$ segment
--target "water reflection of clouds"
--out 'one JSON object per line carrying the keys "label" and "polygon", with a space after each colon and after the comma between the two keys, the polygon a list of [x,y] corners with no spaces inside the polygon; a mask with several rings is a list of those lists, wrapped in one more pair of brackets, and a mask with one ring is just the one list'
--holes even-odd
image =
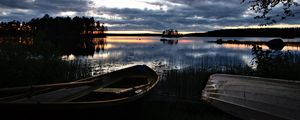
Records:
{"label": "water reflection of clouds", "polygon": [[179,43],[185,44],[186,43],[191,43],[196,42],[194,40],[182,39],[181,40],[180,38]]}
{"label": "water reflection of clouds", "polygon": [[[250,50],[254,47],[252,45],[240,44],[222,44],[221,46],[225,48],[239,50]],[[281,50],[284,51],[300,51],[300,46],[291,46],[287,45]],[[266,45],[260,45],[258,46],[262,47],[263,50],[269,50],[270,48]]]}
{"label": "water reflection of clouds", "polygon": [[121,51],[117,51],[119,52],[116,51],[114,52],[104,52],[96,53],[92,56],[88,56],[87,59],[92,59],[96,60],[105,59],[109,59],[111,57],[116,58],[120,58],[123,54],[123,52]]}
{"label": "water reflection of clouds", "polygon": [[88,56],[88,59],[107,59],[110,55],[110,53],[108,52],[102,52],[104,53],[99,53],[95,54],[92,56]]}
{"label": "water reflection of clouds", "polygon": [[[82,59],[86,59],[91,61],[92,69],[94,66],[94,74],[99,74],[109,72],[129,66],[140,64],[145,64],[153,68],[162,69],[179,69],[192,66],[195,67],[209,68],[212,67],[223,67],[230,65],[232,66],[237,65],[245,65],[251,67],[251,61],[253,57],[251,51],[252,46],[230,45],[221,45],[205,42],[206,41],[210,41],[215,38],[185,38],[179,39],[179,43],[175,46],[172,46],[164,44],[160,41],[160,37],[109,37],[105,40],[107,41],[107,46],[112,46],[102,52],[96,53],[92,56],[86,57],[82,57]],[[241,37],[236,39],[242,39]]]}
{"label": "water reflection of clouds", "polygon": [[104,47],[102,48],[105,50],[107,50],[115,47],[117,46],[109,43],[104,45],[97,44],[99,45],[95,45],[95,49],[100,48]]}
{"label": "water reflection of clouds", "polygon": [[281,50],[284,51],[300,51],[300,46],[283,46],[285,47]]}
{"label": "water reflection of clouds", "polygon": [[256,65],[254,64],[252,64],[252,60],[254,56],[250,55],[244,55],[243,54],[242,59],[247,66],[253,69],[256,69]]}
{"label": "water reflection of clouds", "polygon": [[[187,47],[194,50],[201,49],[214,49],[221,48],[223,47],[217,44],[213,44],[201,43],[195,43],[197,44],[191,43],[193,44],[188,44],[190,45],[186,46]],[[201,44],[203,45],[198,45]]]}
{"label": "water reflection of clouds", "polygon": [[100,74],[112,72],[118,70],[129,67],[136,65],[140,65],[143,64],[148,66],[154,69],[156,72],[161,73],[163,72],[163,70],[178,68],[178,66],[167,66],[169,65],[168,61],[164,60],[153,60],[149,61],[134,61],[127,63],[113,62],[102,63],[100,64],[94,61],[95,62],[91,63],[92,73],[91,71],[92,76],[95,76]]}
{"label": "water reflection of clouds", "polygon": [[252,46],[251,45],[237,44],[222,44],[222,47],[232,49],[237,49],[242,50],[246,49],[249,50],[247,49],[252,49]]}
{"label": "water reflection of clouds", "polygon": [[193,58],[197,58],[201,57],[205,55],[204,53],[186,53],[186,56],[192,56]]}
{"label": "water reflection of clouds", "polygon": [[62,56],[63,61],[64,60],[71,61],[76,59],[76,57],[72,54],[70,55],[66,55]]}

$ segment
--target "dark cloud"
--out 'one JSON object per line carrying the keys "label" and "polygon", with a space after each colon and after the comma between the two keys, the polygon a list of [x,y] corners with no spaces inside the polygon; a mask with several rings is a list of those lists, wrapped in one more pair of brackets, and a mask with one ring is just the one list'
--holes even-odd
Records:
{"label": "dark cloud", "polygon": [[81,0],[1,0],[0,2],[0,6],[3,7],[17,9],[26,9],[43,10],[41,11],[48,10],[60,10],[71,9],[75,11],[81,11],[86,10],[88,4],[90,4],[89,1]]}
{"label": "dark cloud", "polygon": [[1,0],[0,3],[1,8],[6,8],[21,9],[29,9],[33,7],[33,5],[31,1],[27,0],[28,1],[24,0]]}
{"label": "dark cloud", "polygon": [[[159,6],[160,9],[155,10],[151,9],[118,8],[98,7],[99,8],[93,6],[93,2],[89,0],[0,0],[0,21],[7,21],[15,19],[17,20],[26,21],[30,20],[31,18],[40,17],[47,13],[53,16],[57,16],[62,12],[71,11],[76,12],[76,15],[81,16],[85,15],[110,24],[110,30],[148,30],[161,31],[167,28],[173,28],[182,31],[205,31],[219,29],[225,26],[254,25],[257,25],[263,22],[262,20],[252,19],[256,15],[253,13],[248,11],[249,4],[243,3],[239,0],[167,0],[156,2],[144,2],[151,5]],[[278,21],[281,23],[287,23],[300,24],[299,17],[298,16],[282,21]],[[106,15],[117,16],[115,17],[106,17],[102,15]],[[278,13],[280,9],[273,11]],[[95,14],[87,14],[92,11]],[[298,8],[294,10],[300,10]]]}
{"label": "dark cloud", "polygon": [[61,12],[68,11],[80,12],[84,12],[88,10],[88,4],[91,4],[87,1],[81,0],[1,0],[0,3],[0,10],[2,13],[0,12],[0,21],[7,21],[15,19],[18,20],[27,21],[31,19],[31,18],[40,17],[44,15],[45,14],[49,14],[54,16]]}
{"label": "dark cloud", "polygon": [[[130,9],[102,8],[98,9],[98,12],[102,12],[110,14],[114,14],[119,15],[125,18],[121,20],[107,20],[108,23],[113,24],[128,24],[125,26],[130,27],[131,24],[142,25],[148,29],[155,29],[159,31],[168,28],[173,28],[185,31],[204,31],[223,28],[221,27],[236,24],[242,25],[253,24],[256,20],[253,19],[253,17],[241,18],[247,8],[240,7],[240,3],[237,3],[236,6],[239,9],[235,11],[233,7],[227,11],[224,11],[228,8],[222,8],[222,5],[220,8],[224,9],[221,13],[219,9],[210,9],[213,8],[217,8],[215,5],[214,7],[210,6],[201,5],[204,7],[192,7],[187,4],[179,3],[179,6],[170,5],[168,2],[164,5],[171,7],[164,11],[152,10]],[[112,29],[120,29],[121,27],[116,26]],[[235,5],[230,4],[231,7]],[[144,27],[139,29],[145,29]],[[160,5],[164,3],[159,3]]]}

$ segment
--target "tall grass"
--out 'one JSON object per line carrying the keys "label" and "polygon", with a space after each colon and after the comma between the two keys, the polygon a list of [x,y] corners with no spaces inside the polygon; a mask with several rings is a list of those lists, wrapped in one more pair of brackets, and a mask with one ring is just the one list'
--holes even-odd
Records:
{"label": "tall grass", "polygon": [[227,65],[221,67],[217,66],[206,68],[201,65],[197,65],[181,69],[166,70],[160,75],[161,79],[157,86],[155,88],[153,92],[147,97],[145,101],[141,103],[141,107],[138,111],[139,115],[145,118],[142,119],[165,119],[182,120],[180,119],[196,120],[200,119],[207,120],[234,120],[238,119],[234,117],[217,109],[202,101],[201,100],[202,91],[204,88],[211,74],[218,73],[241,74],[247,74],[252,73],[251,67],[243,66],[238,66]]}
{"label": "tall grass", "polygon": [[289,51],[285,51],[285,52],[277,50],[262,50],[261,46],[255,45],[254,44],[252,51],[253,55],[255,55],[253,61],[257,66],[255,73],[256,76],[285,79],[296,80],[300,80],[300,72],[299,70],[300,66],[300,62],[299,55],[295,53],[293,53]]}
{"label": "tall grass", "polygon": [[51,83],[64,82],[71,81],[89,76],[89,70],[87,64],[82,64],[81,61],[66,61],[62,60],[59,56],[55,54],[55,52],[51,53],[51,49],[55,48],[47,49],[46,45],[42,48],[46,50],[37,49],[32,46],[25,45],[9,42],[5,43],[1,43],[0,46],[0,87],[8,87],[28,85],[41,84]]}
{"label": "tall grass", "polygon": [[220,66],[215,66],[207,68],[206,68],[201,65],[195,65],[195,66],[179,69],[167,70],[163,72],[160,76],[161,80],[160,81],[154,90],[154,94],[160,96],[169,98],[174,99],[195,100],[199,100],[201,96],[202,91],[204,88],[210,75],[217,73],[239,74],[248,75],[253,73],[253,70],[247,66],[239,65],[229,65],[218,67]]}

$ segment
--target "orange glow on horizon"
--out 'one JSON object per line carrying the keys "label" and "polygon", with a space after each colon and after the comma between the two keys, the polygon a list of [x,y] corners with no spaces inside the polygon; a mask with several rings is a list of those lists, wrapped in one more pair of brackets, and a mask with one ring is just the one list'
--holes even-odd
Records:
{"label": "orange glow on horizon", "polygon": [[179,40],[179,43],[191,43],[195,41],[191,40],[188,40],[182,39],[184,40]]}
{"label": "orange glow on horizon", "polygon": [[300,46],[286,46],[281,50],[285,51],[289,51],[287,50],[294,51],[300,51]]}
{"label": "orange glow on horizon", "polygon": [[157,41],[149,39],[143,39],[143,38],[135,40],[136,39],[121,38],[108,38],[107,41],[109,43],[152,43],[157,42]]}
{"label": "orange glow on horizon", "polygon": [[100,45],[95,45],[95,49],[98,48],[105,48],[103,49],[107,50],[115,47],[114,46],[113,44],[103,44],[105,45],[98,44]]}
{"label": "orange glow on horizon", "polygon": [[114,48],[114,45],[110,44],[107,44],[105,47],[105,49],[109,49]]}
{"label": "orange glow on horizon", "polygon": [[114,34],[160,34],[160,32],[148,31],[108,31],[105,33]]}
{"label": "orange glow on horizon", "polygon": [[177,33],[181,34],[185,34],[198,33],[206,33],[202,31],[200,32],[185,32],[187,31],[181,32],[180,31]]}
{"label": "orange glow on horizon", "polygon": [[[152,31],[106,31],[106,33],[111,34],[162,34],[162,32]],[[204,33],[202,32],[193,32],[183,31],[179,32],[181,31],[177,32],[180,34],[184,34],[197,33]]]}

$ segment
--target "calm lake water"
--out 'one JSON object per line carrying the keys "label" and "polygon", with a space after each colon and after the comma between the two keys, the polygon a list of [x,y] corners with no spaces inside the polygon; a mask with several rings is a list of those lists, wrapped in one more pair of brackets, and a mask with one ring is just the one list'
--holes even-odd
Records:
{"label": "calm lake water", "polygon": [[[92,75],[96,75],[113,71],[138,64],[145,64],[153,68],[157,71],[172,69],[181,69],[189,67],[202,68],[209,69],[214,68],[223,69],[229,66],[248,66],[255,69],[255,65],[251,65],[251,61],[254,57],[251,52],[252,46],[246,45],[224,44],[209,43],[208,41],[214,41],[222,37],[184,37],[177,40],[166,41],[162,41],[160,37],[131,37],[121,36],[119,37],[93,38],[92,41],[94,44],[95,49],[88,55],[74,55],[74,54],[63,56],[63,59],[68,60],[79,60],[89,65],[91,69]],[[222,40],[235,40],[268,41],[275,38],[257,38],[251,37],[235,38],[223,37]],[[282,51],[290,51],[297,54],[300,53],[300,46],[285,46]],[[295,42],[299,42],[300,39],[297,38],[293,39],[284,39],[284,41]],[[270,49],[266,46],[261,46],[265,49]],[[83,48],[87,47],[84,43]]]}

